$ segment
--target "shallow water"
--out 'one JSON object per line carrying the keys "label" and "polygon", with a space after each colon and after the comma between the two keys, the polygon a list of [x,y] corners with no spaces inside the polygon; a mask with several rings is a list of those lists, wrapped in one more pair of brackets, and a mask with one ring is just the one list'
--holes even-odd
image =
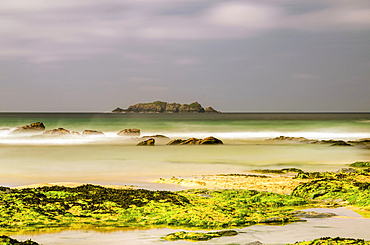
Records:
{"label": "shallow water", "polygon": [[[233,243],[242,244],[254,241],[259,241],[265,244],[280,244],[293,243],[297,241],[312,240],[321,237],[329,236],[333,237],[362,238],[360,239],[370,240],[370,233],[368,232],[370,225],[370,219],[365,219],[353,211],[343,208],[338,208],[334,209],[308,209],[318,212],[331,212],[341,216],[339,217],[319,219],[307,219],[307,222],[299,222],[281,226],[256,225],[240,229],[233,229],[239,232],[238,236],[228,237],[222,237],[207,241],[198,242],[195,244],[229,244]],[[31,239],[43,244],[55,245],[60,244],[88,245],[108,244],[112,245],[119,244],[131,245],[140,244],[194,244],[194,242],[180,241],[165,241],[160,238],[170,233],[179,231],[184,229],[166,229],[139,229],[118,231],[106,232],[102,232],[89,230],[71,231],[64,231],[57,233],[48,233],[10,234],[11,236],[21,240]]]}

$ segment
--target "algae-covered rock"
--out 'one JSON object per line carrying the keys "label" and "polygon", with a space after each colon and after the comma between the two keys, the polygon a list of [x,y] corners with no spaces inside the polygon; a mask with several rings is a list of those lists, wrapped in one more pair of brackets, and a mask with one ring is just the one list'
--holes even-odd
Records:
{"label": "algae-covered rock", "polygon": [[329,218],[337,215],[334,213],[318,213],[314,211],[293,211],[292,213],[295,217],[304,218]]}
{"label": "algae-covered rock", "polygon": [[349,165],[352,167],[359,167],[357,168],[364,167],[370,167],[370,162],[369,162],[357,161],[359,162],[355,162]]}
{"label": "algae-covered rock", "polygon": [[218,238],[224,236],[234,236],[238,234],[239,233],[233,230],[227,230],[225,231],[221,231],[204,233],[200,232],[187,232],[183,231],[172,233],[169,234],[162,238],[166,240],[173,241],[179,240],[198,241],[205,241],[210,240],[214,238]]}
{"label": "algae-covered rock", "polygon": [[19,241],[8,236],[3,235],[1,236],[0,237],[0,244],[3,245],[39,245],[38,243],[30,240],[23,241]]}
{"label": "algae-covered rock", "polygon": [[[334,238],[328,237],[326,237],[322,238],[316,239],[312,241],[306,241],[293,243],[296,245],[344,245],[349,244],[366,245],[370,245],[370,241],[366,241],[362,239],[346,238],[342,238],[338,237]],[[285,244],[288,245],[293,245],[291,244]]]}

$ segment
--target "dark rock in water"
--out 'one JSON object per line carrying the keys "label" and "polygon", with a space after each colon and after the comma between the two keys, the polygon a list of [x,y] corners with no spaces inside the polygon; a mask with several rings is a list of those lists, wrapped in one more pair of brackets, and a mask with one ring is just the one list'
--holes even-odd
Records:
{"label": "dark rock in water", "polygon": [[48,130],[42,133],[45,135],[68,135],[72,133],[70,131],[63,128],[59,128],[57,129]]}
{"label": "dark rock in water", "polygon": [[352,146],[352,145],[347,143],[344,141],[338,141],[330,145],[333,146]]}
{"label": "dark rock in water", "polygon": [[85,135],[104,135],[104,133],[100,131],[90,130],[84,130],[82,134]]}
{"label": "dark rock in water", "polygon": [[338,216],[334,213],[319,213],[312,211],[293,211],[292,213],[295,217],[304,218],[327,218],[335,216]]}
{"label": "dark rock in water", "polygon": [[352,168],[343,168],[339,170],[338,169],[337,173],[355,173],[358,171],[356,169]]}
{"label": "dark rock in water", "polygon": [[21,127],[17,127],[12,133],[22,133],[37,132],[41,132],[45,130],[45,127],[43,123],[41,122],[38,122],[27,125]]}
{"label": "dark rock in water", "polygon": [[186,141],[181,139],[178,139],[170,141],[167,145],[179,145],[183,142],[184,142]]}
{"label": "dark rock in water", "polygon": [[272,217],[270,218],[269,218],[263,221],[260,222],[262,223],[284,223],[289,222],[289,218],[281,217]]}
{"label": "dark rock in water", "polygon": [[111,111],[114,113],[123,113],[127,111],[121,108],[117,107],[117,108]]}
{"label": "dark rock in water", "polygon": [[122,136],[140,136],[140,129],[135,129],[136,128],[132,129],[127,129],[121,130],[121,131],[117,133],[117,135]]}
{"label": "dark rock in water", "polygon": [[196,102],[189,104],[169,103],[161,101],[154,101],[156,102],[144,103],[140,103],[133,105],[130,106],[126,109],[117,108],[112,111],[114,113],[124,113],[128,112],[139,113],[202,113],[206,112],[211,113],[218,113],[218,111],[217,111],[211,107],[209,107],[205,110],[198,102]]}
{"label": "dark rock in water", "polygon": [[342,140],[336,140],[330,139],[332,140],[321,140],[320,143],[329,144],[331,144],[331,146],[351,146],[353,145],[349,144],[346,142]]}
{"label": "dark rock in water", "polygon": [[270,141],[288,141],[293,142],[310,143],[316,143],[319,141],[314,139],[309,139],[302,137],[294,137],[284,136],[280,136],[278,137],[267,139]]}
{"label": "dark rock in water", "polygon": [[138,143],[137,146],[154,146],[155,144],[155,139],[151,139],[153,138],[146,140]]}
{"label": "dark rock in water", "polygon": [[264,244],[258,241],[254,241],[252,242],[245,243],[242,245],[262,245]]}
{"label": "dark rock in water", "polygon": [[221,235],[222,236],[234,236],[238,234],[239,233],[234,230],[226,230],[224,231],[218,231],[217,233]]}
{"label": "dark rock in water", "polygon": [[208,137],[202,140],[201,140],[199,144],[203,145],[204,144],[222,144],[224,143],[220,140],[216,138],[211,136],[212,137]]}

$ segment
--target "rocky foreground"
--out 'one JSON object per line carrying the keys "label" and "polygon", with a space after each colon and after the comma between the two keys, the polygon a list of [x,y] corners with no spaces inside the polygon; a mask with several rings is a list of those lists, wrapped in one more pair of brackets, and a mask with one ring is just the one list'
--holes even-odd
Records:
{"label": "rocky foreground", "polygon": [[160,101],[154,101],[156,102],[144,103],[140,103],[133,105],[129,106],[126,110],[118,107],[111,112],[115,113],[220,113],[211,107],[203,108],[198,102],[194,102],[190,104],[169,103]]}
{"label": "rocky foreground", "polygon": [[[225,231],[225,229],[238,228],[259,224],[278,224],[282,225],[303,220],[309,218],[327,218],[332,217],[332,213],[322,214],[298,211],[310,207],[352,207],[364,217],[370,217],[370,173],[369,162],[356,162],[350,166],[356,168],[333,172],[306,172],[296,169],[268,170],[255,170],[256,176],[237,174],[220,176],[238,177],[240,182],[252,177],[257,186],[271,186],[265,191],[260,191],[250,186],[246,189],[240,189],[234,186],[230,189],[210,188],[188,190],[176,192],[164,191],[152,191],[141,189],[122,189],[110,188],[88,184],[75,187],[57,186],[47,186],[35,188],[25,188],[19,189],[4,187],[0,187],[0,232],[11,231],[17,232],[44,229],[56,229],[62,227],[73,229],[83,229],[87,227],[111,228],[130,227],[168,227],[177,228],[186,227],[194,229],[210,229],[217,230],[208,233],[198,232],[186,233],[188,232],[172,233],[162,239],[171,240],[206,240],[224,236],[233,236],[239,234],[233,230]],[[278,182],[267,182],[272,178],[289,177],[291,182],[287,179],[285,185]],[[273,190],[285,190],[284,185],[292,190],[287,194],[280,194]],[[369,244],[362,240],[346,239],[350,242],[354,241],[363,243],[347,243],[350,244]],[[307,244],[326,244],[321,239]],[[344,240],[336,239],[337,243],[329,244],[343,244]],[[289,185],[294,182],[293,187]]]}

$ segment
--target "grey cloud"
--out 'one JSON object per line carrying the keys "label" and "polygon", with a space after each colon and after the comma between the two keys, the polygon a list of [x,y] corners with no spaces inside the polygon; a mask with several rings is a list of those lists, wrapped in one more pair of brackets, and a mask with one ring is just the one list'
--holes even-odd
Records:
{"label": "grey cloud", "polygon": [[17,0],[2,1],[0,12],[0,54],[2,59],[9,59],[13,57],[23,57],[35,62],[47,62],[68,59],[84,59],[91,56],[114,52],[117,46],[160,40],[166,41],[177,40],[209,40],[236,39],[252,37],[271,30],[282,29],[288,29],[302,31],[328,31],[348,29],[370,29],[370,6],[364,1],[339,1],[329,0],[317,2],[313,1],[302,1],[302,4],[321,7],[308,13],[290,14],[288,9],[300,5],[295,1],[212,1],[208,0],[194,1],[180,0],[176,1],[162,0],[157,1],[149,0],[128,0],[124,1],[112,0],[101,1],[93,0],[68,1],[56,0],[52,1],[42,0],[21,1]]}

